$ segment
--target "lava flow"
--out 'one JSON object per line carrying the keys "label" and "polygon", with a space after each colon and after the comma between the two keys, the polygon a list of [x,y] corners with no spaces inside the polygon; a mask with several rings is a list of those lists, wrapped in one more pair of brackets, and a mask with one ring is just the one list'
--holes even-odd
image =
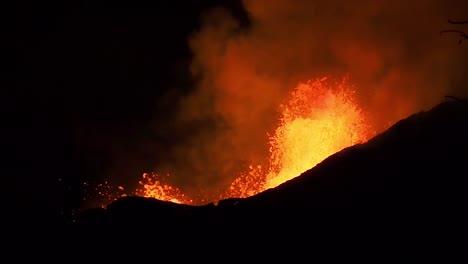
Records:
{"label": "lava flow", "polygon": [[[270,156],[268,162],[269,166],[265,168],[259,165],[252,165],[236,179],[219,199],[234,197],[242,198],[251,196],[270,188],[274,188],[284,182],[290,180],[316,165],[329,156],[347,147],[366,141],[374,134],[368,125],[364,114],[355,101],[353,89],[349,85],[346,78],[342,82],[335,85],[330,85],[325,78],[316,80],[299,83],[296,88],[292,91],[284,104],[280,106],[280,115],[278,126],[273,134],[265,138],[269,140],[270,148]],[[184,195],[180,189],[164,183],[162,177],[155,173],[149,174],[145,173],[140,183],[141,189],[136,190],[135,195],[186,204],[198,204],[206,202],[193,200]]]}

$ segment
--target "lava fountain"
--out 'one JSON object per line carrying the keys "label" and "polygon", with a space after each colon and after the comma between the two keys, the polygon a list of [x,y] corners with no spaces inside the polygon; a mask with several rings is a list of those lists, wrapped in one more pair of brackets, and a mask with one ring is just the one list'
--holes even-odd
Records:
{"label": "lava fountain", "polygon": [[353,97],[354,91],[347,87],[346,79],[334,89],[325,85],[326,78],[319,80],[300,83],[291,94],[288,103],[280,107],[282,115],[279,126],[270,138],[271,153],[270,162],[271,167],[266,179],[265,188],[272,188],[299,175],[303,172],[313,167],[329,156],[345,148],[368,140],[373,133],[367,124],[362,110],[356,104]]}
{"label": "lava fountain", "polygon": [[[290,92],[284,103],[279,108],[278,126],[274,132],[266,137],[270,145],[270,156],[266,168],[253,164],[232,183],[219,199],[234,197],[245,198],[281,184],[298,176],[305,171],[315,166],[329,156],[347,147],[366,141],[375,134],[367,123],[365,115],[356,102],[353,90],[346,77],[340,83],[330,84],[327,78],[321,78],[300,83]],[[201,204],[207,201],[198,201],[185,196],[181,190],[177,188],[164,183],[164,177],[156,173],[145,173],[139,183],[141,187],[132,194],[161,200],[187,204]],[[210,190],[203,190],[204,193]]]}

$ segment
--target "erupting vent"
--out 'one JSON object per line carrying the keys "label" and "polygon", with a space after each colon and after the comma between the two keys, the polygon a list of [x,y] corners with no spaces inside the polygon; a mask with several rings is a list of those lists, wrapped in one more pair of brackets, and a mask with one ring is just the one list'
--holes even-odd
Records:
{"label": "erupting vent", "polygon": [[[275,187],[286,181],[290,180],[316,165],[329,156],[347,147],[364,142],[374,135],[367,123],[364,114],[355,101],[354,92],[348,83],[346,77],[341,83],[334,85],[329,85],[326,77],[322,79],[300,83],[290,92],[289,97],[280,107],[280,116],[276,130],[266,138],[270,145],[270,155],[267,168],[253,164],[243,173],[233,181],[228,189],[219,199],[234,197],[249,197],[270,188]],[[156,198],[162,200],[188,204],[201,204],[205,202],[196,200],[186,196],[180,189],[164,183],[163,177],[156,173],[145,173],[139,183],[141,188],[136,190],[133,195]]]}

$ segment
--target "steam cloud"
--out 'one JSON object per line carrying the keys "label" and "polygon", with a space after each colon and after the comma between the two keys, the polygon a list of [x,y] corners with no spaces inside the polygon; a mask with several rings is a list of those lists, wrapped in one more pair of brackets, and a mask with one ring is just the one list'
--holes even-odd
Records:
{"label": "steam cloud", "polygon": [[449,25],[446,19],[461,20],[467,18],[467,2],[439,0],[394,1],[372,0],[344,1],[328,0],[320,1],[298,0],[244,0],[244,6],[248,12],[251,23],[248,28],[241,28],[238,22],[226,9],[213,9],[202,17],[202,28],[189,39],[194,58],[191,67],[193,75],[198,81],[197,90],[180,100],[180,110],[175,121],[175,127],[189,135],[167,153],[167,161],[155,170],[171,172],[179,186],[190,191],[216,186],[222,189],[234,179],[242,166],[264,162],[268,155],[267,134],[275,125],[278,106],[287,93],[299,82],[328,75],[341,77],[344,73],[349,73],[361,105],[370,115],[372,124],[377,131],[382,131],[387,125],[415,112],[425,109],[441,101],[445,95],[465,96],[467,91],[468,48],[458,45],[457,35],[439,35],[440,30],[452,28],[463,29],[463,25]]}

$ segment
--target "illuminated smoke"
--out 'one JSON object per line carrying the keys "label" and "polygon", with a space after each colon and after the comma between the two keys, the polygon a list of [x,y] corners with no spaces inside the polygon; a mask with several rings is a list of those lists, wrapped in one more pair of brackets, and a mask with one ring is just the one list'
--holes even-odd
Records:
{"label": "illuminated smoke", "polygon": [[193,34],[189,40],[193,55],[191,70],[198,83],[197,89],[179,101],[180,110],[174,125],[178,131],[186,131],[185,138],[175,147],[168,150],[168,158],[162,166],[158,168],[171,173],[173,183],[193,194],[204,188],[217,188],[221,191],[251,164],[261,164],[268,159],[268,143],[264,136],[275,129],[279,104],[299,82],[324,76],[341,76],[345,73],[349,73],[355,85],[359,105],[369,113],[372,126],[380,132],[393,122],[421,109],[426,108],[441,100],[444,95],[464,92],[462,80],[466,63],[467,49],[460,49],[455,40],[440,36],[438,31],[447,26],[447,18],[463,18],[462,1],[455,1],[448,5],[445,1],[306,1],[277,1],[253,0],[243,2],[252,22],[249,28],[241,28],[236,20],[224,9],[213,9],[203,15],[201,29]]}

